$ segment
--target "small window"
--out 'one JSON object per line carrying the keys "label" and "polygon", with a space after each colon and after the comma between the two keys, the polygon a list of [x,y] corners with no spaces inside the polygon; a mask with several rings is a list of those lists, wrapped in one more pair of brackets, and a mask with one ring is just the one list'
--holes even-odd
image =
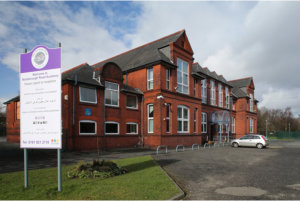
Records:
{"label": "small window", "polygon": [[82,135],[92,135],[96,134],[96,122],[94,121],[86,120],[82,120],[80,121],[79,122],[79,134]]}
{"label": "small window", "polygon": [[126,133],[129,134],[138,134],[138,128],[137,123],[126,123]]}
{"label": "small window", "polygon": [[149,90],[153,89],[153,68],[149,68],[148,70],[147,68],[147,89]]}
{"label": "small window", "polygon": [[119,106],[119,85],[115,83],[105,81],[105,105],[110,106]]}
{"label": "small window", "polygon": [[105,134],[119,134],[119,123],[117,122],[105,122]]}
{"label": "small window", "polygon": [[154,111],[153,104],[149,104],[148,107],[148,133],[153,133],[154,129]]}
{"label": "small window", "polygon": [[97,99],[96,90],[95,88],[91,88],[83,87],[80,86],[79,88],[80,98],[80,102],[92,103],[95,104],[97,103]]}
{"label": "small window", "polygon": [[166,132],[169,133],[170,131],[170,109],[171,105],[169,104],[167,104],[166,107],[166,120],[165,118],[166,122]]}
{"label": "small window", "polygon": [[169,91],[170,87],[170,69],[166,69],[166,89],[168,89]]}
{"label": "small window", "polygon": [[139,108],[138,107],[137,101],[138,103],[137,98],[137,96],[131,95],[127,95],[127,99],[126,106],[128,108],[135,109]]}

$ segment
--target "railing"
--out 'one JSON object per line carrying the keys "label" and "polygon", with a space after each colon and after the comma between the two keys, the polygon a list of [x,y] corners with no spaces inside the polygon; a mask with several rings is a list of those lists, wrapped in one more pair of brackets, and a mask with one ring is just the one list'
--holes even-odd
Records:
{"label": "railing", "polygon": [[167,146],[163,145],[159,145],[156,150],[156,154],[159,154],[159,150],[160,148],[164,148],[165,150],[166,155],[168,153],[168,149]]}
{"label": "railing", "polygon": [[181,146],[182,148],[182,150],[185,151],[185,149],[184,145],[180,144],[181,145],[177,145],[176,148],[176,152],[178,152],[178,150]]}
{"label": "railing", "polygon": [[197,146],[199,151],[200,147],[199,144],[193,144],[192,146],[192,150],[194,150],[194,146]]}

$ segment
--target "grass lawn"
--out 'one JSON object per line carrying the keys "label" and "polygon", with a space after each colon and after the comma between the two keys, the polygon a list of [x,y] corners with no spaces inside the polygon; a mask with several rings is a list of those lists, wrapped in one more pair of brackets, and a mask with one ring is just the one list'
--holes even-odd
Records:
{"label": "grass lawn", "polygon": [[24,190],[24,175],[23,171],[19,172],[0,174],[0,200],[8,200],[12,199],[21,200],[43,199],[52,200],[59,200],[63,199],[72,200],[86,200],[90,199],[105,200],[124,200],[128,199],[141,200],[145,200],[149,199],[154,200],[163,200],[168,199],[180,192],[173,183],[153,160],[150,156],[145,156],[141,157],[131,158],[126,159],[114,160],[120,167],[125,167],[129,172],[126,174],[105,179],[71,179],[67,178],[67,172],[75,166],[62,166],[62,180],[63,188],[62,192],[57,192],[57,168],[49,168],[29,171],[29,188]]}

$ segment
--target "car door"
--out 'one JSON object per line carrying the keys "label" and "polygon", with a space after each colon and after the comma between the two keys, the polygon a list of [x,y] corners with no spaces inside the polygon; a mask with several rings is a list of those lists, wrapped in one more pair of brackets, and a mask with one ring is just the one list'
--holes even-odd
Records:
{"label": "car door", "polygon": [[250,136],[249,134],[248,139],[246,143],[246,146],[252,146],[250,147],[256,146],[256,141],[255,136],[251,135]]}
{"label": "car door", "polygon": [[247,146],[247,143],[249,136],[246,135],[246,136],[241,137],[239,140],[239,146]]}

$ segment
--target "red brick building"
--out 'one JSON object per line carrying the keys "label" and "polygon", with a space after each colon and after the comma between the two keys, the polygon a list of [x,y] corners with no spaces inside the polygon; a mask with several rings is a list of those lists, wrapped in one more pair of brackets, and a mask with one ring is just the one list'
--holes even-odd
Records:
{"label": "red brick building", "polygon": [[[141,146],[155,147],[159,145],[166,145],[172,147],[181,144],[188,146],[195,144],[201,144],[208,140],[225,140],[229,138],[238,137],[247,133],[257,133],[257,121],[256,108],[257,102],[254,98],[254,84],[252,78],[228,81],[222,76],[201,67],[198,63],[194,63],[193,52],[185,31],[183,30],[131,50],[91,66],[85,63],[62,73],[62,94],[63,146],[71,150],[81,150],[101,148],[107,148]],[[7,102],[7,141],[19,142],[19,101],[17,97]],[[221,113],[230,117],[226,125],[217,125],[214,120],[215,114]]]}

